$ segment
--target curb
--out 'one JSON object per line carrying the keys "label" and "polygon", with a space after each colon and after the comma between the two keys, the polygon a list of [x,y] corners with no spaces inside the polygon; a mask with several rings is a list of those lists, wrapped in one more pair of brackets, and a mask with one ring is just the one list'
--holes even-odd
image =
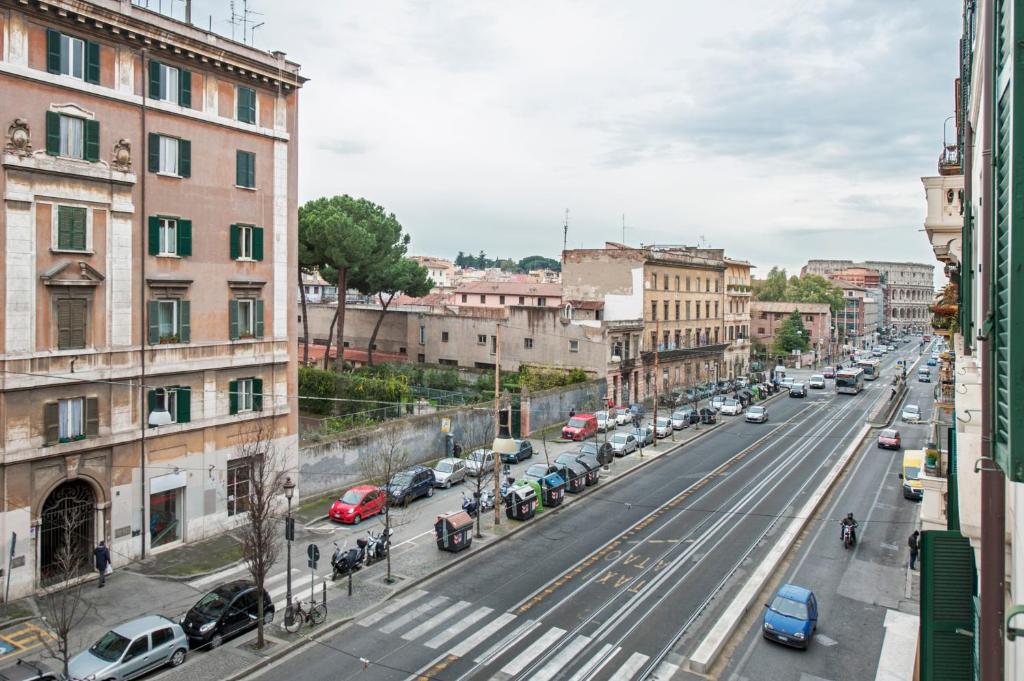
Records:
{"label": "curb", "polygon": [[[865,423],[837,465],[830,474],[831,478],[821,492],[820,496],[800,510],[798,519],[794,520],[783,533],[792,535],[784,545],[775,544],[782,549],[773,557],[770,553],[754,568],[750,578],[731,601],[687,663],[688,670],[700,674],[707,674],[709,669],[714,665],[726,644],[735,632],[736,628],[749,611],[751,606],[775,572],[778,565],[792,549],[795,543],[821,505],[831,494],[838,481],[844,476],[849,465],[872,429],[870,424]],[[729,622],[730,610],[738,610]]]}
{"label": "curb", "polygon": [[[510,531],[481,546],[476,551],[460,552],[452,561],[418,577],[399,587],[383,600],[360,611],[334,621],[328,622],[329,626],[287,644],[282,649],[243,669],[230,676],[225,677],[223,681],[240,681],[265,665],[275,662],[311,643],[314,643],[323,637],[337,632],[339,628],[423,583],[459,566],[464,561],[474,556],[478,555],[537,524],[565,509],[577,505],[564,503],[527,522],[522,522]],[[633,473],[661,459],[664,454],[650,458],[645,458],[642,462],[605,484],[602,488],[613,486]],[[667,454],[715,431],[727,423],[720,421],[715,425],[702,431],[685,441],[678,443],[673,447],[663,451]],[[761,401],[762,404],[782,395],[780,392]]]}

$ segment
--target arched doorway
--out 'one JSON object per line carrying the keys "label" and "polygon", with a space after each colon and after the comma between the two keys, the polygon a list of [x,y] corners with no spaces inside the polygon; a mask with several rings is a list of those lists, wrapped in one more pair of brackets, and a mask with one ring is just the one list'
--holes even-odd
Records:
{"label": "arched doorway", "polygon": [[67,578],[73,574],[88,571],[95,533],[95,495],[90,485],[81,479],[64,482],[50,493],[42,508],[39,534],[40,580],[44,586]]}

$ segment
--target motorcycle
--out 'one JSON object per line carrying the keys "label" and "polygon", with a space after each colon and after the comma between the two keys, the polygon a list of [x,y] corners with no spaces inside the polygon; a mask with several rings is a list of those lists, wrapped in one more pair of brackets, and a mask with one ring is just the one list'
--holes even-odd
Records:
{"label": "motorcycle", "polygon": [[855,541],[854,525],[843,524],[842,529],[842,538],[844,549],[849,549],[854,545]]}
{"label": "motorcycle", "polygon": [[390,549],[391,539],[393,532],[393,528],[387,528],[386,530],[382,530],[380,534],[376,535],[369,531],[366,550],[366,564],[368,565],[377,562],[386,558]]}
{"label": "motorcycle", "polygon": [[[477,501],[468,497],[465,493],[463,493],[462,510],[472,517],[476,517],[479,510],[479,505]],[[481,494],[481,500],[483,500],[483,494]]]}
{"label": "motorcycle", "polygon": [[366,557],[366,549],[368,541],[360,537],[357,541],[357,548],[351,549],[346,549],[338,546],[337,542],[333,542],[336,547],[331,559],[332,573],[332,581],[336,580],[339,575],[347,575],[361,568]]}

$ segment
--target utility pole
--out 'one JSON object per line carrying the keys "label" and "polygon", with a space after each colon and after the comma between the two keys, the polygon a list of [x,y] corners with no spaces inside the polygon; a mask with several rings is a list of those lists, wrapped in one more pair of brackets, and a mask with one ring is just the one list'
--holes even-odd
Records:
{"label": "utility pole", "polygon": [[565,211],[565,214],[563,226],[563,251],[567,250],[567,238],[568,228],[569,210],[568,207]]}
{"label": "utility pole", "polygon": [[[500,330],[501,326],[500,322],[496,324],[495,339],[495,353],[496,357],[495,368],[495,384],[494,388],[495,398],[495,438],[500,434],[501,405],[500,400],[500,369],[501,345]],[[494,525],[500,525],[502,500],[500,493],[500,474],[501,466],[499,453],[494,451],[494,495],[495,500],[494,509]]]}
{"label": "utility pole", "polygon": [[655,321],[656,333],[654,347],[654,395],[653,418],[652,424],[654,432],[652,447],[656,448],[658,443],[657,423],[659,388],[660,379],[659,360],[659,349],[658,345],[660,338],[660,322],[656,316]]}

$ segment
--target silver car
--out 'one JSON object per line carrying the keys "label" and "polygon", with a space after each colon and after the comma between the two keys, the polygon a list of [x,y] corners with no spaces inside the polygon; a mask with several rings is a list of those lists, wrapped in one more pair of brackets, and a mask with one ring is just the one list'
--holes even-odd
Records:
{"label": "silver car", "polygon": [[655,423],[655,433],[657,438],[664,438],[670,436],[673,430],[671,418],[659,417]]}
{"label": "silver car", "polygon": [[690,420],[687,412],[677,411],[672,414],[671,420],[673,429],[676,430],[680,430],[686,428],[690,425]]}
{"label": "silver car", "polygon": [[434,467],[434,485],[437,487],[449,488],[454,484],[460,483],[465,480],[467,472],[467,465],[465,460],[457,458],[447,458],[439,460]]}
{"label": "silver car", "polygon": [[489,473],[493,471],[495,466],[495,455],[491,450],[485,449],[477,449],[472,452],[466,460],[466,473],[471,476],[477,476]]}
{"label": "silver car", "polygon": [[920,408],[916,405],[909,404],[904,406],[901,415],[901,421],[909,423],[916,423],[920,422],[921,415]]}
{"label": "silver car", "polygon": [[594,414],[597,420],[597,432],[605,432],[616,428],[616,419],[614,415],[610,415],[607,411],[598,411]]}
{"label": "silver car", "polygon": [[615,433],[609,440],[613,449],[614,455],[619,456],[624,456],[636,450],[638,445],[636,436],[629,433]]}
{"label": "silver car", "polygon": [[138,618],[122,624],[107,632],[93,646],[73,657],[68,666],[69,676],[72,681],[121,681],[135,678],[164,665],[179,666],[184,662],[188,648],[188,642],[180,625],[162,616],[151,615]]}

